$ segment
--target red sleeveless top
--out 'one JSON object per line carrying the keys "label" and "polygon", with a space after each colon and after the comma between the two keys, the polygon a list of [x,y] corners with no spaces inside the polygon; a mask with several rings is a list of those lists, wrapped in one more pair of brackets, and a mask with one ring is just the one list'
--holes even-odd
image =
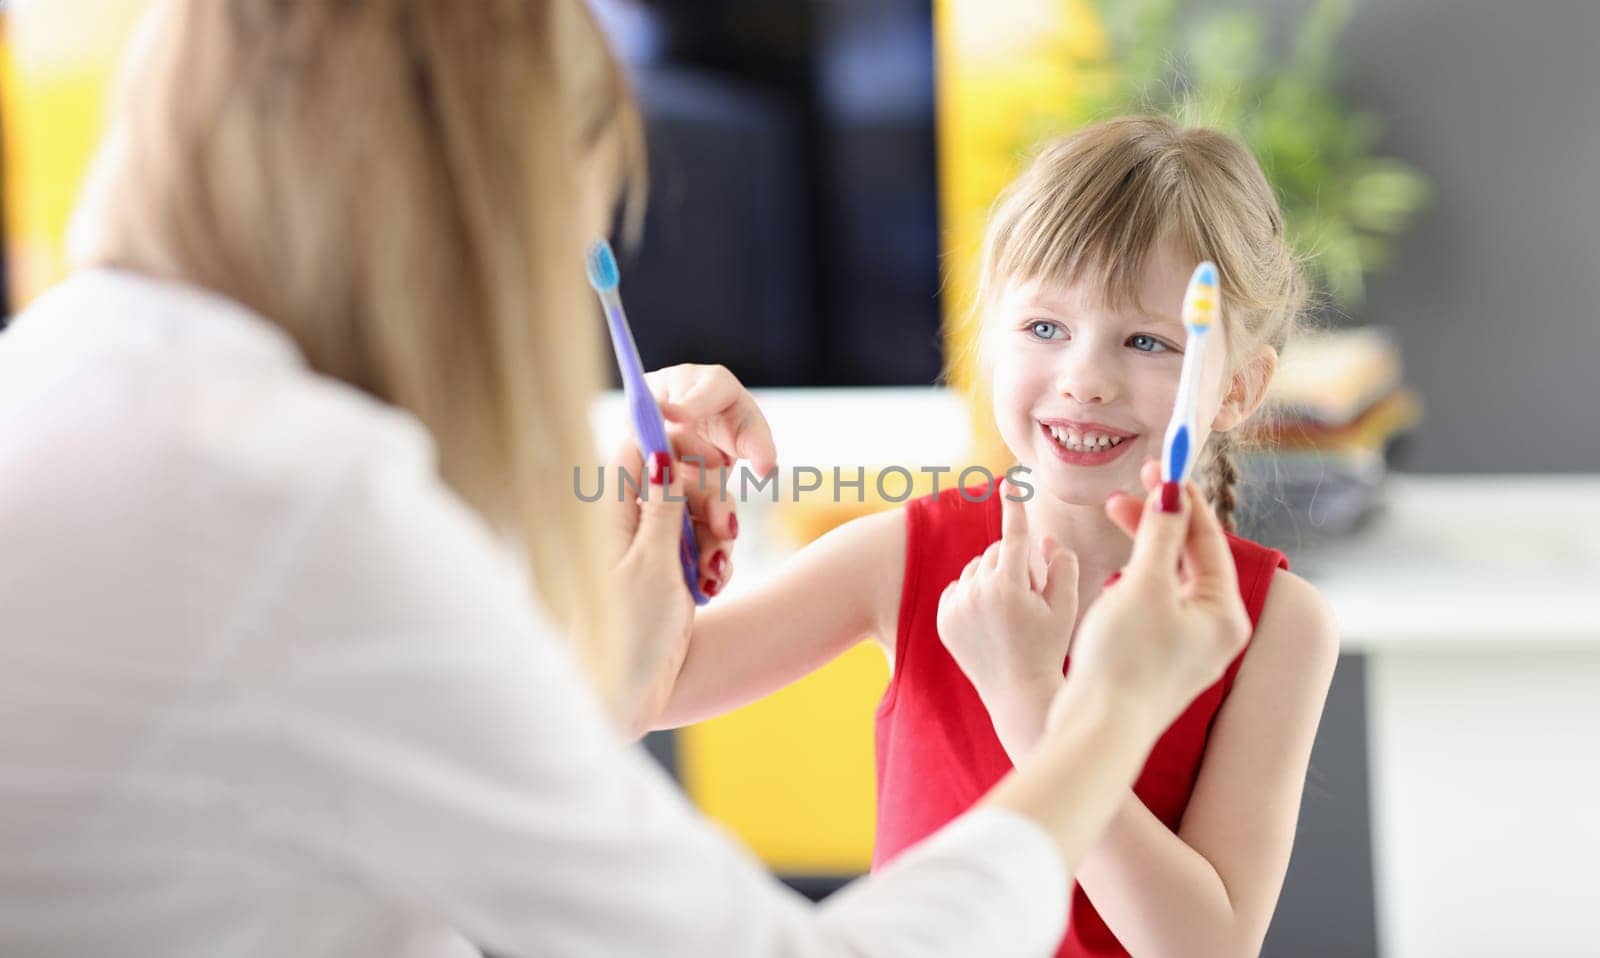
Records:
{"label": "red sleeveless top", "polygon": [[[877,869],[969,808],[1013,767],[974,688],[940,641],[936,630],[937,600],[948,583],[958,578],[964,566],[1000,537],[1000,493],[979,502],[968,501],[989,491],[980,486],[946,491],[908,503],[906,560],[892,677],[876,716],[877,832],[873,868]],[[1216,685],[1203,692],[1160,738],[1135,784],[1134,792],[1168,828],[1177,831],[1197,776],[1212,722],[1235,677],[1244,655],[1242,651]],[[1125,951],[1078,886],[1073,886],[1068,928],[1057,956],[1126,956]],[[1282,553],[1230,535],[1242,595],[1252,624],[1257,623],[1274,570],[1289,567]]]}

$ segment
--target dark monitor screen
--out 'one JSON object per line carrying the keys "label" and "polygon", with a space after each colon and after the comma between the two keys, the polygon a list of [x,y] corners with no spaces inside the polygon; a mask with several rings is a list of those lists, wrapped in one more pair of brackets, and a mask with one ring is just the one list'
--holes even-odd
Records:
{"label": "dark monitor screen", "polygon": [[722,362],[752,386],[929,384],[941,369],[932,7],[928,0],[659,0],[643,3],[597,2],[605,29],[627,62],[649,131],[651,195],[642,245],[623,254],[623,291],[646,366],[685,362]]}

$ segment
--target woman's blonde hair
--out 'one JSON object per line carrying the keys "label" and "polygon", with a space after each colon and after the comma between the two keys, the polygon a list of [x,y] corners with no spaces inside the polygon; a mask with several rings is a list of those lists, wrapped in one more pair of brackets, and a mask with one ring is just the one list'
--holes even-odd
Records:
{"label": "woman's blonde hair", "polygon": [[243,304],[288,331],[313,368],[412,412],[435,437],[442,476],[502,534],[525,547],[537,591],[556,620],[580,638],[580,653],[605,687],[621,669],[603,593],[610,531],[573,495],[566,469],[595,459],[588,412],[602,369],[600,326],[583,278],[582,168],[606,170],[606,209],[642,183],[642,132],[624,77],[581,0],[227,0],[157,0],[124,75],[112,127],[75,225],[74,258],[81,265],[114,265],[207,288]]}
{"label": "woman's blonde hair", "polygon": [[[1283,218],[1275,195],[1255,159],[1240,142],[1210,129],[1185,129],[1163,116],[1128,116],[1101,122],[1050,143],[997,200],[983,242],[976,307],[970,320],[975,324],[1006,283],[1045,279],[1064,284],[1084,283],[1109,305],[1137,304],[1137,287],[1155,248],[1173,240],[1193,260],[1211,259],[1218,267],[1224,308],[1222,324],[1232,359],[1251,355],[1262,343],[1282,353],[1305,307],[1307,290],[1302,267],[1285,238]],[[1220,517],[1232,528],[1236,471],[1231,454],[1236,440],[1229,434],[1213,433],[1205,461],[1205,482]]]}

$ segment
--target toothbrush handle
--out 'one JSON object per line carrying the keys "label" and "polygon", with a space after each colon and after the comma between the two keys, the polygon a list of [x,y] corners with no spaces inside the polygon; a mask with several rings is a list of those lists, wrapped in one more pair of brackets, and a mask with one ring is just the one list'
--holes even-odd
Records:
{"label": "toothbrush handle", "polygon": [[[675,457],[665,432],[664,422],[651,394],[641,386],[637,389],[629,389],[629,403],[638,435],[642,454],[646,457],[661,451],[671,458]],[[700,550],[687,509],[682,516],[682,534],[680,542],[680,559],[686,584],[697,606],[706,604],[710,601],[699,586]],[[666,495],[664,486],[661,494]]]}
{"label": "toothbrush handle", "polygon": [[1196,431],[1196,408],[1198,397],[1198,382],[1201,371],[1205,340],[1204,334],[1191,331],[1180,375],[1180,383],[1173,416],[1164,441],[1162,460],[1162,478],[1164,482],[1182,482],[1189,478],[1195,456],[1194,439]]}
{"label": "toothbrush handle", "polygon": [[[623,384],[642,455],[646,458],[655,453],[662,452],[675,461],[676,457],[667,436],[663,417],[645,381],[641,362],[619,298],[613,293],[602,297]],[[696,605],[702,606],[710,602],[699,586],[700,550],[687,509],[683,515],[679,554],[685,582]],[[665,486],[659,494],[666,495]]]}

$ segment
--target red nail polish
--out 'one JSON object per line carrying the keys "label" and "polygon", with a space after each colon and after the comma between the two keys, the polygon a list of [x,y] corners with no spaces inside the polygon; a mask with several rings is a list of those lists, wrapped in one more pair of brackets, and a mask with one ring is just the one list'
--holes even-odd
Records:
{"label": "red nail polish", "polygon": [[714,554],[710,563],[710,566],[715,576],[721,579],[725,579],[727,575],[728,558],[724,550],[718,549]]}
{"label": "red nail polish", "polygon": [[671,471],[670,458],[666,452],[655,452],[650,454],[648,461],[649,479],[650,484],[654,485],[663,486],[671,482]]}
{"label": "red nail polish", "polygon": [[1102,589],[1109,587],[1114,584],[1122,578],[1122,573],[1119,569],[1107,576],[1102,585]]}
{"label": "red nail polish", "polygon": [[1171,513],[1181,512],[1181,486],[1175,481],[1162,483],[1160,505],[1161,511]]}
{"label": "red nail polish", "polygon": [[729,516],[729,522],[730,538],[737,538],[739,530],[739,522],[736,514]]}
{"label": "red nail polish", "polygon": [[720,590],[720,585],[715,579],[707,578],[702,581],[701,588],[702,593],[709,597],[715,596]]}

